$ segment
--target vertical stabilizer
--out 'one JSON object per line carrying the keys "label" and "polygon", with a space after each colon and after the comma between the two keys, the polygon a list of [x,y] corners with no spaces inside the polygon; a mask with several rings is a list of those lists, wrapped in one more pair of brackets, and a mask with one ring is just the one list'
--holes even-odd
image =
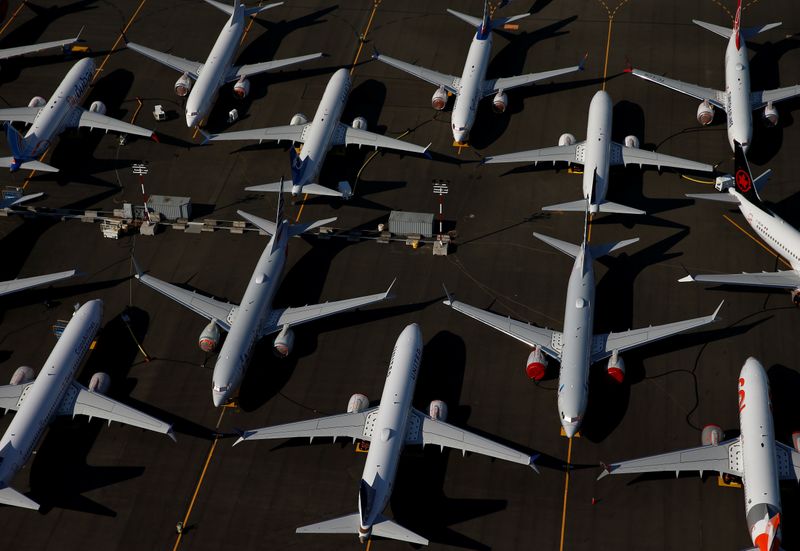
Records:
{"label": "vertical stabilizer", "polygon": [[481,25],[478,32],[479,38],[484,38],[490,33],[492,28],[491,23],[491,17],[489,9],[489,5],[488,0],[484,0],[484,7]]}
{"label": "vertical stabilizer", "polygon": [[734,179],[735,190],[752,204],[762,206],[763,204],[758,194],[744,150],[741,143],[734,141],[735,151],[735,156]]}
{"label": "vertical stabilizer", "polygon": [[738,0],[737,10],[736,11],[733,30],[737,50],[739,50],[741,46],[741,35],[740,31],[741,19],[742,4],[742,0]]}
{"label": "vertical stabilizer", "polygon": [[6,122],[6,134],[13,159],[11,165],[11,170],[14,171],[19,169],[21,165],[25,160],[24,156],[25,150],[23,137],[20,133],[10,122]]}

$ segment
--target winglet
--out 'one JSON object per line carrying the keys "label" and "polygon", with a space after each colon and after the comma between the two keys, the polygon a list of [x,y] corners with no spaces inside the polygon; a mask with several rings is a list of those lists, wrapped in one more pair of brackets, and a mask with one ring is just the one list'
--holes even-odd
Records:
{"label": "winglet", "polygon": [[446,296],[446,300],[442,302],[446,305],[451,306],[453,306],[452,305],[454,301],[454,296],[450,294],[448,290],[444,284],[442,284]]}
{"label": "winglet", "polygon": [[132,253],[131,258],[132,262],[135,272],[135,276],[137,279],[141,279],[141,276],[145,274],[144,273]]}
{"label": "winglet", "polygon": [[632,64],[628,58],[626,58],[625,68],[624,68],[623,72],[626,73],[633,73],[634,69],[632,65]]}
{"label": "winglet", "polygon": [[718,319],[718,314],[722,307],[724,303],[724,300],[722,300],[712,315],[712,320],[715,321]]}
{"label": "winglet", "polygon": [[529,466],[533,469],[536,474],[540,474],[540,472],[536,466],[535,461],[539,458],[540,454],[535,454],[530,457],[530,461]]}
{"label": "winglet", "polygon": [[587,50],[578,65],[578,70],[582,72],[585,68],[587,61],[588,61],[589,53]]}
{"label": "winglet", "polygon": [[160,143],[160,140],[155,132],[152,132],[150,138],[157,143]]}
{"label": "winglet", "polygon": [[173,431],[172,427],[170,425],[170,427],[166,433],[165,433],[173,442],[177,442],[176,438]]}
{"label": "winglet", "polygon": [[373,51],[371,57],[373,60],[377,60],[380,56],[380,52],[379,51],[375,45],[373,45]]}
{"label": "winglet", "polygon": [[696,281],[694,277],[690,273],[682,278],[681,278],[677,281],[682,282],[694,282]]}
{"label": "winglet", "polygon": [[611,467],[602,462],[600,464],[603,469],[601,473],[597,478],[597,480],[599,480],[610,474],[612,469]]}
{"label": "winglet", "polygon": [[394,298],[394,295],[391,295],[391,293],[392,289],[396,282],[397,278],[395,277],[384,294],[385,299],[390,299]]}

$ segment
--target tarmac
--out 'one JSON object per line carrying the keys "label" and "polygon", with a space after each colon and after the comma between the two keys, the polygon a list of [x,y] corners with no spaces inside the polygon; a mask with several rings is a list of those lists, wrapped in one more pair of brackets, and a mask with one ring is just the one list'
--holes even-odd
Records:
{"label": "tarmac", "polygon": [[[590,226],[592,243],[639,237],[641,241],[597,263],[596,333],[664,323],[709,314],[724,299],[720,323],[625,354],[626,382],[617,386],[595,365],[584,429],[571,445],[559,432],[556,405],[557,364],[551,361],[546,380],[534,385],[524,374],[527,347],[444,306],[442,283],[462,301],[560,330],[571,259],[531,237],[534,231],[577,243],[582,235],[581,215],[541,213],[542,206],[580,198],[580,177],[564,168],[479,164],[483,156],[554,145],[564,131],[584,140],[588,105],[594,92],[605,87],[614,101],[614,140],[636,134],[645,148],[733,169],[723,113],[704,129],[695,120],[696,101],[623,73],[627,64],[710,87],[722,88],[725,41],[691,23],[692,18],[730,27],[735,2],[545,1],[511,4],[502,13],[534,12],[514,30],[496,32],[489,78],[569,66],[589,54],[585,72],[510,92],[507,112],[495,115],[488,99],[481,103],[469,148],[453,148],[449,113],[431,109],[433,86],[370,59],[372,49],[443,72],[460,75],[472,31],[444,10],[452,3],[296,0],[257,16],[245,38],[236,63],[250,63],[323,51],[321,60],[252,79],[251,94],[241,103],[224,87],[206,125],[210,133],[286,124],[297,111],[311,117],[333,70],[351,66],[354,85],[343,122],[364,115],[371,130],[430,146],[434,159],[354,148],[330,153],[321,184],[349,180],[355,192],[351,201],[311,198],[288,205],[287,216],[303,222],[335,216],[337,230],[374,230],[394,210],[439,212],[433,180],[448,180],[443,227],[455,237],[448,257],[432,256],[431,247],[333,238],[292,239],[276,307],[299,305],[379,292],[397,278],[392,302],[296,328],[296,348],[286,361],[273,357],[269,337],[258,346],[235,407],[215,409],[211,401],[211,358],[196,346],[206,321],[132,279],[131,253],[154,276],[238,302],[267,238],[256,234],[160,232],[156,235],[104,239],[97,224],[13,216],[0,219],[4,256],[0,280],[79,267],[82,278],[0,299],[0,381],[24,364],[39,370],[55,341],[50,327],[87,299],[103,298],[106,322],[79,380],[101,370],[112,375],[111,396],[174,423],[178,443],[153,433],[82,418],[56,420],[13,485],[43,505],[40,512],[8,508],[0,510],[0,549],[73,550],[360,549],[356,536],[294,534],[297,527],[354,512],[364,458],[350,442],[262,441],[231,447],[236,431],[342,412],[353,392],[379,399],[393,343],[406,323],[420,323],[426,342],[414,405],[423,410],[433,398],[447,401],[450,422],[539,455],[540,476],[518,465],[429,448],[405,450],[388,515],[431,541],[430,549],[673,550],[750,548],[741,490],[718,486],[716,475],[597,478],[599,464],[700,445],[700,428],[714,422],[734,436],[738,427],[736,378],[746,356],[759,357],[770,376],[777,437],[787,444],[800,424],[797,312],[787,292],[714,288],[676,282],[687,273],[775,270],[783,264],[751,238],[740,212],[717,203],[695,204],[683,194],[711,190],[707,177],[632,167],[612,170],[609,199],[649,211],[646,217],[599,215]],[[146,160],[145,193],[192,197],[195,219],[237,220],[237,208],[272,220],[277,197],[244,191],[244,187],[288,177],[288,144],[219,143],[207,145],[185,125],[182,103],[171,89],[179,74],[124,48],[121,30],[133,41],[189,59],[204,60],[225,20],[224,13],[195,0],[119,0],[112,3],[85,0],[37,10],[12,2],[0,31],[0,48],[67,37],[80,30],[100,70],[84,106],[100,98],[113,116],[157,130],[161,143],[133,138],[122,147],[113,133],[66,131],[44,160],[62,169],[58,174],[1,173],[0,183],[46,194],[37,207],[110,210],[144,198],[131,164]],[[750,41],[753,90],[800,83],[800,12],[786,0],[746,5],[744,27],[782,20],[784,25]],[[788,223],[800,225],[793,154],[800,146],[797,99],[779,104],[779,127],[766,130],[754,112],[755,137],[749,156],[754,171],[774,170],[763,196]],[[53,92],[72,62],[48,52],[5,61],[0,72],[0,98],[7,107]],[[800,549],[800,494],[795,483],[783,487],[783,548]],[[366,546],[374,551],[409,548],[407,543],[376,539]],[[452,7],[479,16],[482,2],[471,0]],[[169,120],[156,123],[151,114],[156,103],[168,110]],[[225,122],[232,107],[241,113],[237,123]]]}

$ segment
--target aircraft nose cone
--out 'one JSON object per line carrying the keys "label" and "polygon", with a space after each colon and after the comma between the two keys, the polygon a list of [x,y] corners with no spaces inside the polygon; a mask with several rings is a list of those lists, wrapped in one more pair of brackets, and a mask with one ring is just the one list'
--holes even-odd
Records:
{"label": "aircraft nose cone", "polygon": [[579,428],[577,424],[566,424],[566,422],[563,426],[564,431],[567,438],[573,438],[578,431]]}
{"label": "aircraft nose cone", "polygon": [[226,397],[225,393],[214,391],[212,393],[212,399],[215,407],[219,407],[223,406],[226,402]]}
{"label": "aircraft nose cone", "polygon": [[186,117],[186,123],[188,128],[192,128],[196,126],[197,122],[197,118],[198,117],[187,114]]}

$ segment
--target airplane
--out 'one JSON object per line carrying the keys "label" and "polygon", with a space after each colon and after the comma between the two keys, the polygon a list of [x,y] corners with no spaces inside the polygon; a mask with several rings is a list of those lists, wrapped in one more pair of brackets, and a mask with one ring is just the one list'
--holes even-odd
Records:
{"label": "airplane", "polygon": [[244,441],[306,437],[312,440],[316,437],[350,438],[371,442],[359,486],[358,512],[319,523],[297,528],[296,533],[355,533],[363,544],[374,535],[427,546],[428,540],[390,520],[382,514],[389,502],[401,453],[405,445],[431,445],[480,454],[529,466],[537,472],[534,462],[538,456],[531,456],[446,423],[447,405],[441,400],[431,401],[428,414],[411,407],[422,356],[423,348],[421,329],[413,322],[402,331],[394,347],[381,399],[380,406],[370,407],[368,398],[362,394],[355,394],[349,399],[347,413],[242,432],[235,445]]}
{"label": "airplane", "polygon": [[76,374],[100,327],[103,313],[103,301],[96,299],[87,302],[75,311],[37,377],[31,368],[26,366],[19,367],[13,374],[9,385],[0,386],[0,409],[17,411],[0,441],[0,504],[38,510],[39,504],[14,489],[9,485],[15,475],[28,460],[47,427],[56,416],[80,415],[112,421],[168,435],[174,440],[171,425],[104,395],[112,382],[106,373],[94,373],[87,388],[74,381]]}
{"label": "airplane", "polygon": [[587,212],[583,243],[579,246],[537,233],[532,234],[542,241],[575,259],[567,287],[563,332],[538,327],[465,304],[455,300],[445,288],[447,299],[443,303],[454,309],[518,340],[533,348],[528,357],[526,369],[527,376],[537,382],[545,377],[548,356],[560,362],[558,390],[558,410],[564,433],[569,439],[577,434],[583,421],[588,399],[589,366],[608,357],[607,374],[618,383],[623,383],[626,368],[620,353],[716,321],[722,302],[711,315],[678,322],[632,330],[592,335],[595,285],[592,261],[635,242],[638,238],[600,245],[589,245],[587,237],[588,217]]}
{"label": "airplane", "polygon": [[[423,147],[367,131],[367,120],[360,116],[355,118],[349,126],[340,121],[352,84],[348,71],[342,67],[334,73],[327,84],[313,119],[309,122],[304,113],[297,113],[291,119],[289,125],[208,135],[204,134],[207,141],[256,140],[260,143],[266,140],[279,142],[283,140],[304,144],[299,155],[291,148],[292,197],[297,197],[301,194],[321,195],[348,198],[352,194],[349,186],[334,190],[317,184],[328,151],[334,146],[354,144],[377,148],[385,148],[425,155],[428,147]],[[278,192],[284,188],[281,181],[244,188],[251,191]]]}
{"label": "airplane", "polygon": [[390,298],[391,285],[385,292],[361,297],[304,306],[275,309],[272,305],[287,258],[289,238],[336,221],[332,218],[301,224],[291,224],[283,216],[283,194],[279,194],[276,222],[272,222],[239,210],[238,214],[265,233],[272,236],[258,261],[245,291],[240,305],[225,302],[190,291],[145,274],[134,260],[137,280],[210,320],[198,339],[199,348],[207,353],[215,352],[220,340],[220,328],[228,334],[219,352],[212,376],[212,399],[216,407],[222,406],[230,400],[238,389],[244,376],[255,344],[264,336],[278,332],[274,342],[274,352],[281,357],[287,357],[293,349],[294,335],[291,327],[322,318],[367,306]]}
{"label": "airplane", "polygon": [[63,47],[73,44],[80,40],[80,32],[76,37],[29,45],[0,49],[0,60],[3,60],[31,53],[35,53],[47,49]]}
{"label": "airplane", "polygon": [[265,72],[322,57],[322,52],[285,59],[239,66],[233,66],[234,55],[242,42],[245,30],[245,16],[254,16],[262,11],[282,5],[283,2],[248,8],[238,0],[234,0],[233,7],[213,0],[204,1],[231,16],[221,31],[205,63],[185,59],[125,40],[128,48],[182,73],[181,77],[175,83],[175,93],[180,97],[187,97],[185,112],[187,128],[200,126],[207,117],[215,101],[221,86],[234,81],[233,93],[236,98],[243,99],[249,94],[250,84],[249,77]]}
{"label": "airplane", "polygon": [[484,0],[483,18],[478,18],[450,9],[447,12],[477,28],[466,59],[461,77],[444,74],[374,52],[373,58],[426,81],[439,87],[432,97],[432,107],[441,112],[446,106],[449,94],[456,95],[451,120],[451,127],[455,145],[465,145],[474,122],[479,101],[486,96],[494,95],[492,102],[495,111],[500,113],[505,112],[508,102],[506,91],[563,75],[583,70],[584,61],[575,66],[542,72],[510,77],[485,80],[492,49],[492,35],[491,31],[530,15],[526,13],[509,17],[493,19],[488,0]]}
{"label": "airplane", "polygon": [[690,198],[711,200],[736,204],[753,230],[780,256],[787,259],[792,269],[771,272],[728,274],[688,275],[678,281],[683,282],[702,282],[729,285],[754,286],[790,289],[792,299],[795,304],[800,304],[800,233],[763,204],[758,193],[773,172],[769,169],[754,180],[742,144],[735,142],[735,173],[733,177],[722,177],[717,179],[716,188],[723,193],[699,194],[686,194]]}
{"label": "airplane", "polygon": [[[157,141],[155,134],[150,130],[121,121],[105,115],[106,107],[102,101],[94,101],[87,110],[80,106],[83,97],[90,85],[96,70],[94,60],[85,57],[73,66],[56,89],[49,101],[40,96],[33,97],[27,107],[0,109],[0,121],[6,121],[6,133],[13,157],[0,157],[0,164],[8,165],[12,172],[22,169],[29,169],[47,172],[58,172],[59,169],[39,161],[37,157],[42,156],[52,144],[52,140],[66,128],[88,127],[153,138]],[[31,125],[24,137],[8,121],[16,121]]]}
{"label": "airplane", "polygon": [[646,214],[644,211],[605,200],[608,187],[610,166],[623,165],[652,165],[704,172],[713,172],[713,166],[640,149],[640,140],[634,135],[625,136],[624,145],[611,141],[612,127],[612,102],[608,93],[602,90],[595,93],[590,103],[585,141],[577,142],[573,134],[565,133],[560,136],[558,146],[488,157],[483,160],[484,164],[513,163],[565,162],[584,166],[583,177],[583,199],[544,207],[542,211],[568,211],[585,212],[587,205],[590,213]]}
{"label": "airplane", "polygon": [[796,85],[772,90],[751,92],[748,51],[746,45],[747,40],[763,32],[781,25],[781,22],[740,29],[742,2],[738,1],[733,30],[694,19],[694,23],[729,40],[725,55],[725,91],[717,90],[684,82],[630,67],[625,70],[636,76],[701,100],[697,110],[697,120],[703,126],[709,125],[713,120],[716,108],[724,110],[728,120],[727,133],[731,150],[735,148],[734,142],[741,143],[746,152],[752,141],[752,111],[764,108],[762,119],[767,126],[772,127],[778,124],[779,116],[774,103],[800,95],[800,86]]}
{"label": "airplane", "polygon": [[[742,367],[738,381],[740,436],[726,441],[722,430],[717,424],[704,427],[701,438],[702,446],[694,448],[606,465],[598,480],[609,474],[671,472],[699,471],[702,478],[703,471],[715,471],[721,475],[739,477],[744,488],[746,521],[754,547],[751,551],[779,551],[781,536],[781,508],[779,480],[800,480],[800,455],[797,448],[800,438],[796,439],[794,449],[775,440],[768,376],[761,363],[749,356]],[[800,433],[794,433],[793,438],[800,437]]]}

